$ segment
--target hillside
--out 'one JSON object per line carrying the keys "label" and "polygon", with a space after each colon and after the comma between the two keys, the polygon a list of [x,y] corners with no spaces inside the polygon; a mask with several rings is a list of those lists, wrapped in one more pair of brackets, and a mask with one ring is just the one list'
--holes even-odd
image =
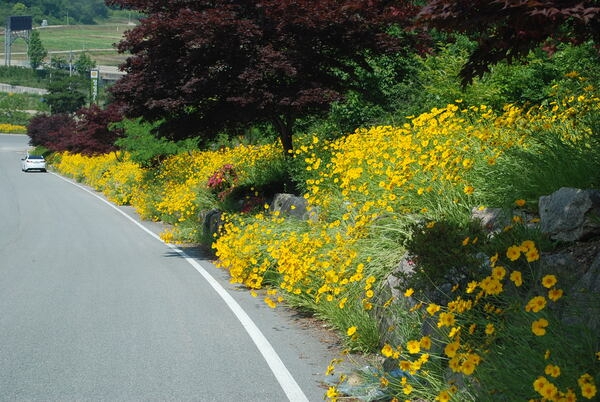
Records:
{"label": "hillside", "polygon": [[[59,25],[35,28],[40,31],[40,38],[44,47],[48,52],[47,63],[51,57],[61,57],[67,60],[71,57],[76,60],[81,52],[85,52],[99,65],[117,66],[127,57],[118,53],[115,46],[122,38],[125,31],[131,27],[126,19],[114,17],[100,24],[88,25]],[[11,59],[17,62],[27,61],[27,46],[25,41],[18,39],[12,44]]]}
{"label": "hillside", "polygon": [[0,26],[4,27],[7,16],[26,15],[32,15],[34,25],[40,25],[44,19],[50,24],[94,24],[109,17],[110,11],[103,0],[31,0],[27,1],[11,0],[6,0],[0,3]]}

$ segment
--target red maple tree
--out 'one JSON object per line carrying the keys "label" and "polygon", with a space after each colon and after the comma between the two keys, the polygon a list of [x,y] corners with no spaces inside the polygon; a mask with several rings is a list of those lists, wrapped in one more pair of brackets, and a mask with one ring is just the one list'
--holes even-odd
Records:
{"label": "red maple tree", "polygon": [[369,57],[385,52],[398,51],[411,45],[410,34],[391,34],[390,26],[408,26],[418,10],[410,1],[362,0],[265,0],[253,2],[234,0],[193,1],[177,0],[107,0],[107,4],[141,11],[146,16],[139,25],[126,33],[125,39],[118,44],[119,51],[132,54],[122,67],[128,74],[111,89],[114,97],[127,105],[126,113],[130,117],[142,117],[149,121],[165,120],[161,127],[162,134],[172,139],[194,136],[210,137],[223,130],[241,128],[257,122],[270,122],[276,130],[287,155],[292,148],[293,125],[297,118],[326,111],[332,102],[342,98],[345,92],[357,83],[358,71],[369,71]]}

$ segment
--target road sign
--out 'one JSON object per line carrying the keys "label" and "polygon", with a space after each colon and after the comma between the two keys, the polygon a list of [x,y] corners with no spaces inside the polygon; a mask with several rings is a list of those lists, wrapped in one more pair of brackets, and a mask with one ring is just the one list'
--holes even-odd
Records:
{"label": "road sign", "polygon": [[98,92],[99,72],[99,70],[95,69],[94,69],[90,71],[91,85],[91,94],[92,94],[91,98],[92,98],[90,102],[95,103],[97,98]]}

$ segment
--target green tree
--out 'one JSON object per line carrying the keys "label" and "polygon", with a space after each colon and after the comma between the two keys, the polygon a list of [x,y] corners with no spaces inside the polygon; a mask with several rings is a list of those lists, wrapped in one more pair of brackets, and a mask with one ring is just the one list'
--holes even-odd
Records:
{"label": "green tree", "polygon": [[65,113],[70,113],[74,112],[83,106],[86,101],[86,97],[82,91],[82,86],[78,77],[70,77],[66,76],[51,82],[48,86],[48,93],[46,97],[46,101],[50,107],[52,114]]}
{"label": "green tree", "polygon": [[14,4],[11,11],[13,15],[25,15],[27,12],[27,7],[25,4],[18,2]]}
{"label": "green tree", "polygon": [[75,61],[74,66],[79,75],[83,77],[89,77],[90,70],[96,67],[96,62],[90,58],[90,57],[86,52],[80,54],[79,58]]}
{"label": "green tree", "polygon": [[44,47],[40,38],[39,31],[35,30],[32,30],[29,41],[28,51],[28,55],[30,63],[31,68],[35,70],[41,65],[44,59],[47,55],[47,51]]}
{"label": "green tree", "polygon": [[590,40],[596,44],[600,43],[600,9],[598,0],[551,0],[541,1],[453,0],[430,0],[421,10],[417,23],[427,30],[436,29],[447,32],[465,34],[477,43],[460,73],[463,85],[470,84],[475,77],[480,77],[489,72],[492,65],[504,60],[510,62],[518,60],[528,55],[530,51],[540,46],[551,52],[555,51],[558,43],[584,43]]}

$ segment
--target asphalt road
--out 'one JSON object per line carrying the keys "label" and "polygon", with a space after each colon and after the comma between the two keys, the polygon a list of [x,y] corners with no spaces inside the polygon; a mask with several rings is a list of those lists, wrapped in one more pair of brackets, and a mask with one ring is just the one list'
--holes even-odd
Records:
{"label": "asphalt road", "polygon": [[154,235],[161,229],[158,225],[139,221],[131,208],[115,208],[96,194],[52,173],[22,173],[19,160],[27,148],[28,137],[0,134],[0,401],[322,401],[325,390],[319,384],[329,361],[337,356],[313,329],[307,329],[288,311],[270,309],[260,300],[229,284],[226,273],[216,268],[194,250],[183,250],[164,244]]}

